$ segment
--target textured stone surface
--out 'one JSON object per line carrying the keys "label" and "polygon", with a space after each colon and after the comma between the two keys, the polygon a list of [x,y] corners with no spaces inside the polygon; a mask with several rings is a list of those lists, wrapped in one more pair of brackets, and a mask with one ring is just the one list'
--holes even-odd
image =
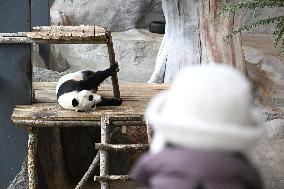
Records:
{"label": "textured stone surface", "polygon": [[274,139],[268,138],[270,139],[263,139],[259,144],[253,151],[252,154],[252,158],[255,163],[257,167],[260,171],[267,189],[282,189],[278,187],[280,181],[284,179],[284,155],[283,157],[284,151],[283,147],[284,145],[284,139]]}
{"label": "textured stone surface", "polygon": [[9,187],[6,189],[27,189],[28,187],[28,178],[27,173],[28,175],[27,166],[27,160],[25,160],[22,166],[22,168],[20,172],[11,183]]}
{"label": "textured stone surface", "polygon": [[247,63],[248,75],[252,80],[256,88],[257,94],[261,103],[271,108],[264,107],[263,112],[264,114],[268,115],[266,118],[271,121],[266,122],[265,127],[265,137],[260,142],[257,147],[253,149],[251,156],[254,162],[260,171],[263,177],[265,186],[266,189],[283,189],[284,169],[284,133],[284,124],[283,113],[277,111],[275,112],[272,107],[276,107],[283,110],[284,108],[284,84],[283,80],[284,74],[284,57],[279,55],[279,49],[275,49],[272,42],[273,40],[271,35],[249,35],[243,37],[244,52]]}
{"label": "textured stone surface", "polygon": [[266,122],[264,126],[265,128],[264,136],[259,142],[257,146],[251,151],[250,156],[252,160],[256,166],[259,170],[263,179],[264,184],[266,189],[282,189],[281,184],[284,178],[284,147],[283,149],[284,143],[284,114],[280,110],[269,107],[259,106],[259,108],[264,117],[265,120],[271,120]]}
{"label": "textured stone surface", "polygon": [[[117,60],[120,66],[120,71],[118,74],[119,82],[147,82],[151,75],[154,69],[156,56],[160,45],[162,40],[163,35],[159,34],[155,34],[151,33],[146,30],[141,30],[133,29],[125,32],[113,32],[113,36],[114,48]],[[63,57],[67,59],[68,63],[70,66],[68,72],[82,70],[86,69],[97,70],[101,70],[107,68],[109,65],[109,63],[106,45],[58,45]]]}
{"label": "textured stone surface", "polygon": [[247,35],[243,36],[243,46],[245,58],[247,62],[248,73],[249,77],[253,80],[259,94],[260,100],[264,105],[278,107],[284,110],[284,56],[279,56],[279,48],[273,48],[273,39],[271,35],[261,34],[257,35],[253,35]]}
{"label": "textured stone surface", "polygon": [[56,25],[60,24],[67,25],[79,25],[81,24],[98,25],[102,27],[109,28],[113,31],[124,31],[133,28],[147,28],[150,20],[153,19],[161,19],[161,11],[160,5],[150,8],[152,5],[151,0],[103,0],[105,1],[97,0],[83,0],[85,1],[76,0],[70,1],[56,0],[51,8],[51,23]]}
{"label": "textured stone surface", "polygon": [[48,68],[52,70],[58,71],[62,71],[61,72],[69,68],[69,66],[66,58],[63,57],[61,53],[59,48],[55,45],[50,45],[50,52]]}
{"label": "textured stone surface", "polygon": [[[255,20],[259,19],[263,19],[276,16],[280,16],[283,15],[284,8],[272,8],[274,9],[268,8],[264,8],[266,9],[256,9],[256,11],[248,11],[243,20],[243,23],[249,23]],[[269,33],[273,33],[274,29],[273,31],[274,26],[272,23],[271,25],[267,25],[258,27],[251,30],[249,33],[265,33],[263,34]]]}
{"label": "textured stone surface", "polygon": [[[267,131],[267,136],[271,139],[275,139],[277,140],[284,139],[284,119],[274,119],[276,120],[272,120],[266,123],[266,128],[268,128]],[[284,152],[283,155],[284,157]],[[283,149],[284,151],[284,148]]]}
{"label": "textured stone surface", "polygon": [[32,58],[33,66],[39,68],[44,68],[56,71],[63,71],[69,68],[68,62],[67,61],[62,55],[60,51],[56,45],[50,45],[50,54],[46,56],[49,56],[48,61],[48,63],[46,62],[45,61],[41,54],[39,50],[39,46],[34,44],[33,47],[32,54]]}
{"label": "textured stone surface", "polygon": [[33,81],[38,82],[43,82],[47,81],[51,82],[54,81],[52,82],[58,81],[59,78],[64,75],[68,73],[66,72],[59,72],[46,69],[43,68],[33,67]]}

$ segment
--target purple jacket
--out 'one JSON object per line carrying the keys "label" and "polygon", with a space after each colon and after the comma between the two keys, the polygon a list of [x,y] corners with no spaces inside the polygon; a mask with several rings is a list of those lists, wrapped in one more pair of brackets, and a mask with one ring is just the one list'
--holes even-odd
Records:
{"label": "purple jacket", "polygon": [[221,152],[198,151],[194,150],[175,148],[168,148],[157,154],[147,154],[142,157],[132,171],[132,177],[143,186],[148,189],[262,189],[262,182],[257,172],[246,160],[243,156],[239,156],[231,153]]}

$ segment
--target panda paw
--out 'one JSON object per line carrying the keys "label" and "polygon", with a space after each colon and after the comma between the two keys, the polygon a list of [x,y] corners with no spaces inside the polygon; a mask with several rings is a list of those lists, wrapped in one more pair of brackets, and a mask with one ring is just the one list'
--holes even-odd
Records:
{"label": "panda paw", "polygon": [[122,104],[123,100],[124,99],[120,98],[118,99],[114,99],[115,103],[114,101],[115,106],[120,106]]}
{"label": "panda paw", "polygon": [[111,70],[114,72],[119,72],[119,65],[116,61],[116,63],[111,65]]}

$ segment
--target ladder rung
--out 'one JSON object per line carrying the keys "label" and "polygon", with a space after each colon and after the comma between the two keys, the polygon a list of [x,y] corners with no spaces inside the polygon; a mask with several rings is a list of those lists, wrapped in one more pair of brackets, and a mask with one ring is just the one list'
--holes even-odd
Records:
{"label": "ladder rung", "polygon": [[119,180],[124,181],[131,180],[131,178],[127,175],[109,175],[107,176],[96,176],[94,177],[94,181],[100,181],[104,182],[113,181],[117,181]]}
{"label": "ladder rung", "polygon": [[150,147],[149,146],[148,144],[106,144],[96,143],[95,146],[95,148],[99,150],[112,151],[129,151],[142,150],[146,150]]}

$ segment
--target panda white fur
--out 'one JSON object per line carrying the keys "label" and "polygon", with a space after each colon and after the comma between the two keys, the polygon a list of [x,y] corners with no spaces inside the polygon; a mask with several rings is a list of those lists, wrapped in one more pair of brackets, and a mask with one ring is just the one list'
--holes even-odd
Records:
{"label": "panda white fur", "polygon": [[103,71],[99,71],[95,72],[87,70],[67,74],[61,77],[58,81],[56,88],[57,99],[59,103],[63,108],[71,110],[80,111],[85,111],[94,110],[97,105],[106,106],[118,106],[122,104],[122,99],[107,98],[103,97],[96,93],[100,84],[107,78],[117,71],[118,71],[118,64],[114,64],[109,68]]}

